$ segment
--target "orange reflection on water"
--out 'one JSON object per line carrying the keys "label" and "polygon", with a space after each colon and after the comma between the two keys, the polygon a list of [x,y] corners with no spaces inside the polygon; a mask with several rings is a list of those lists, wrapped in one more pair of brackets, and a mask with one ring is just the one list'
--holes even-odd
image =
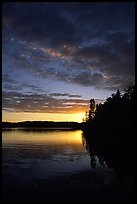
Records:
{"label": "orange reflection on water", "polygon": [[38,143],[47,144],[80,144],[82,143],[81,138],[82,131],[78,130],[74,131],[56,131],[58,130],[50,131],[34,131],[16,130],[12,130],[10,131],[3,131],[2,136],[2,144],[11,144],[27,143],[31,143],[36,144],[34,143],[40,144]]}

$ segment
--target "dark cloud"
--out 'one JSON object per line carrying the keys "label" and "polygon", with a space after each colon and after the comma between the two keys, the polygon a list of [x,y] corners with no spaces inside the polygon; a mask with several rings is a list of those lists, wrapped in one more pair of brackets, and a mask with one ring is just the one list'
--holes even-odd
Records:
{"label": "dark cloud", "polygon": [[[84,86],[93,87],[100,89],[113,90],[126,88],[130,83],[135,81],[135,5],[133,2],[123,3],[108,2],[86,3],[75,3],[77,2],[66,3],[24,2],[16,3],[3,3],[3,55],[8,57],[3,59],[6,61],[9,57],[18,69],[22,69],[40,79],[52,79],[69,83],[72,83]],[[13,83],[13,77],[8,79],[4,70],[3,83],[5,80],[4,90],[9,89],[11,84],[11,90],[15,90],[19,84],[15,84],[16,78]],[[74,97],[70,95],[72,94],[58,95],[62,93],[53,93],[49,96],[59,96]],[[43,92],[37,87],[30,87],[30,92]],[[19,106],[19,101],[17,106]]]}
{"label": "dark cloud", "polygon": [[56,97],[61,96],[65,97],[63,96],[71,97],[69,98],[74,97],[81,98],[83,96],[74,94],[60,93],[52,93],[48,95],[55,97],[54,96]]}
{"label": "dark cloud", "polygon": [[[89,100],[81,99],[60,99],[54,98],[50,95],[44,94],[23,94],[16,92],[13,91],[9,92],[3,91],[3,95],[2,99],[3,109],[4,110],[12,112],[26,112],[45,113],[69,113],[84,112],[89,109]],[[104,100],[96,99],[95,98],[96,103],[104,102]],[[69,95],[70,97],[73,95],[58,93],[58,95],[64,96]],[[75,97],[78,95],[74,95]]]}
{"label": "dark cloud", "polygon": [[134,3],[74,3],[76,4],[68,3],[40,3],[36,2],[30,3],[29,2],[25,3],[3,3],[3,18],[4,30],[9,28],[16,33],[24,38],[28,39],[32,41],[50,44],[50,46],[57,47],[61,46],[65,44],[70,45],[75,45],[86,40],[91,40],[95,38],[101,38],[109,31],[113,32],[118,31],[123,31],[127,32],[134,29],[132,25],[134,22]]}
{"label": "dark cloud", "polygon": [[[88,108],[89,104],[89,100],[79,99],[60,99],[54,98],[49,95],[45,94],[23,94],[16,92],[9,92],[3,91],[3,99],[2,97],[3,110],[13,111],[20,112],[24,111],[25,112],[35,112],[42,113],[40,112],[51,113],[63,113],[63,112],[67,113],[71,113],[75,112],[84,111]],[[58,93],[58,95],[65,96],[67,95],[68,96],[72,97],[72,95],[66,94]],[[74,95],[75,97],[78,95]]]}
{"label": "dark cloud", "polygon": [[[76,54],[76,57],[81,58],[96,58],[100,57],[100,55],[104,49],[103,48],[93,47],[84,47],[86,48],[79,49]],[[103,53],[104,55],[106,54],[104,53]]]}
{"label": "dark cloud", "polygon": [[42,42],[48,43],[51,47],[52,46],[58,47],[58,45],[71,44],[73,44],[79,41],[78,38],[77,32],[75,26],[64,16],[66,15],[60,16],[60,11],[62,14],[62,5],[60,4],[40,3],[42,4],[36,3],[9,3],[8,6],[5,5],[3,9],[3,18],[4,24],[6,28],[9,27],[14,28],[14,31],[18,33],[20,37],[22,37],[28,40],[41,43]]}
{"label": "dark cloud", "polygon": [[99,85],[103,80],[103,75],[99,73],[89,74],[89,72],[84,71],[80,73],[73,77],[72,81],[75,83],[82,84],[84,86],[96,86],[97,84]]}

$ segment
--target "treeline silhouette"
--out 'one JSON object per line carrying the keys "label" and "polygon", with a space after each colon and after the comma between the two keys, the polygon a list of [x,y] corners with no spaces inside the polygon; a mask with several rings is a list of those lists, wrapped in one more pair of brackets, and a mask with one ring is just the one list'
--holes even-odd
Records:
{"label": "treeline silhouette", "polygon": [[81,124],[76,122],[61,122],[45,121],[26,121],[22,122],[2,122],[2,127],[3,129],[10,128],[8,129],[17,128],[21,128],[34,129],[43,128],[47,129],[45,128],[51,128],[52,130],[52,128],[56,129],[61,128],[78,129],[82,128],[81,127]]}
{"label": "treeline silhouette", "polygon": [[120,177],[123,177],[134,178],[135,174],[135,84],[126,89],[123,96],[119,90],[114,94],[113,93],[111,97],[107,98],[103,105],[101,104],[94,106],[94,99],[90,99],[90,106],[89,115],[86,111],[86,118],[88,114],[88,117],[83,126],[84,137],[86,141],[90,152],[90,149],[95,151],[99,156],[104,156],[105,160],[109,166],[114,168]]}

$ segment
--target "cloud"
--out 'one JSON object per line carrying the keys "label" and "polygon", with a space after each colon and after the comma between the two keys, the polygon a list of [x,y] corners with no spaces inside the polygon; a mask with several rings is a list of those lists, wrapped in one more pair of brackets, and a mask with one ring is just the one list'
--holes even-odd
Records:
{"label": "cloud", "polygon": [[100,84],[103,80],[103,75],[99,73],[94,73],[92,74],[87,71],[84,71],[74,76],[72,80],[74,83],[81,84],[84,86],[94,86],[99,85],[99,82]]}
{"label": "cloud", "polygon": [[18,4],[20,3],[16,3],[12,4],[10,3],[8,4],[4,4],[3,11],[3,19],[5,27],[14,27],[14,31],[16,31],[19,35],[19,36],[31,41],[37,42],[41,43],[41,42],[50,44],[50,46],[53,46],[58,47],[58,45],[64,45],[64,43],[69,44],[73,44],[77,42],[78,38],[77,33],[75,27],[65,16],[61,16],[60,13],[62,6],[61,4],[57,5],[56,3],[52,4],[52,5],[48,3],[40,3],[42,4],[36,3],[24,3]]}
{"label": "cloud", "polygon": [[52,97],[56,96],[54,97],[62,96],[65,97],[63,96],[71,97],[69,98],[74,97],[81,98],[83,96],[74,94],[60,93],[52,93],[48,95],[50,96],[54,96]]}
{"label": "cloud", "polygon": [[[127,2],[121,3],[78,3],[74,2],[68,3],[53,3],[24,2],[20,3],[3,3],[3,55],[8,56],[4,61],[9,58],[17,69],[21,69],[27,71],[28,75],[32,75],[39,79],[53,79],[59,81],[81,85],[85,87],[93,87],[105,90],[113,90],[118,88],[122,89],[128,86],[130,83],[135,81],[135,14],[134,3]],[[8,83],[5,88],[9,86]]]}
{"label": "cloud", "polygon": [[[51,97],[51,94],[47,95],[48,94],[23,94],[16,92],[9,92],[3,91],[2,103],[3,105],[3,110],[17,112],[25,112],[50,113],[70,113],[83,112],[87,109],[88,109],[89,104],[89,100],[79,99],[59,99]],[[75,96],[79,97],[79,95],[74,95],[58,93],[58,95],[62,96],[77,97]]]}

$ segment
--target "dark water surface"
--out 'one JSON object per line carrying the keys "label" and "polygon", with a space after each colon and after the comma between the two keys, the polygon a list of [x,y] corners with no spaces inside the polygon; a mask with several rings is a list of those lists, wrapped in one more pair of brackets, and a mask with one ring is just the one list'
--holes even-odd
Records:
{"label": "dark water surface", "polygon": [[23,178],[23,181],[34,178],[46,178],[50,176],[55,176],[82,170],[86,169],[90,169],[89,156],[85,149],[82,145],[81,136],[81,131],[31,131],[14,130],[12,131],[4,131],[2,136],[3,158],[3,173],[4,175],[20,179]]}
{"label": "dark water surface", "polygon": [[[57,130],[51,131],[34,131],[18,130],[14,129],[16,130],[3,131],[2,138],[2,164],[3,184],[3,188],[8,192],[11,188],[26,187],[28,188],[29,186],[36,185],[41,181],[48,179],[48,180],[62,176],[67,176],[85,171],[92,172],[92,178],[93,176],[92,184],[94,188],[98,188],[101,186],[106,185],[112,182],[115,182],[115,173],[105,165],[101,165],[97,156],[95,156],[96,162],[95,168],[91,168],[91,163],[90,156],[86,149],[83,145],[82,135],[82,131],[78,130],[74,131]],[[100,177],[102,180],[98,181]]]}

